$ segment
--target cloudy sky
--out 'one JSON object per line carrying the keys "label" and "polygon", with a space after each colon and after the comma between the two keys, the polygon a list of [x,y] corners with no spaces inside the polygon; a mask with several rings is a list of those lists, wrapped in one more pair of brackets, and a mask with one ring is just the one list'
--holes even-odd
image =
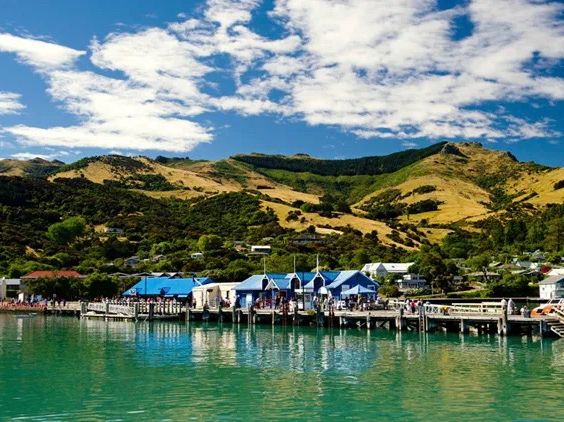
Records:
{"label": "cloudy sky", "polygon": [[0,0],[0,157],[44,156],[70,161],[85,155],[110,153],[220,158],[240,152],[291,153],[302,152],[333,158],[383,154],[445,140],[476,140],[495,148],[512,150],[520,159],[564,166],[564,3],[560,1],[525,0],[209,0],[205,1],[187,0]]}

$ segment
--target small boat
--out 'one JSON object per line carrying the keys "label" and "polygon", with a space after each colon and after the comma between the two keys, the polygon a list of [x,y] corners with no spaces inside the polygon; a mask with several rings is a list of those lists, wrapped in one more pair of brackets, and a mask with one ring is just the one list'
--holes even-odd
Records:
{"label": "small boat", "polygon": [[535,308],[531,312],[531,317],[541,317],[550,314],[554,308],[564,309],[564,299],[551,299],[550,301]]}

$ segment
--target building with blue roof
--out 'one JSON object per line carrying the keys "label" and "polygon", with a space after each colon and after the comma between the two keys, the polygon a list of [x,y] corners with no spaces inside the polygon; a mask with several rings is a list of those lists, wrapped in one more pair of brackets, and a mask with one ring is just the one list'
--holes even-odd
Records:
{"label": "building with blue roof", "polygon": [[332,271],[298,272],[285,274],[275,273],[267,273],[251,276],[234,287],[241,307],[249,307],[259,299],[263,300],[268,308],[276,298],[297,299],[301,309],[310,309],[314,296],[329,295],[335,298],[341,298],[342,293],[358,286],[365,290],[371,290],[375,296],[380,285],[356,269],[348,271]]}
{"label": "building with blue roof", "polygon": [[145,277],[123,293],[124,297],[170,297],[187,298],[195,287],[207,284],[213,283],[213,280],[207,277],[178,278],[158,277]]}

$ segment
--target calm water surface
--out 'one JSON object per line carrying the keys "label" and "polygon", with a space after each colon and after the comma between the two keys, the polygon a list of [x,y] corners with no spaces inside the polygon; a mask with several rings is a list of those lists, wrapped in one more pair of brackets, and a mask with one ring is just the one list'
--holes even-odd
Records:
{"label": "calm water surface", "polygon": [[363,331],[260,326],[202,324],[109,322],[56,317],[17,319],[12,315],[0,314],[0,420],[218,420],[366,420],[439,421],[564,420],[564,340],[538,340],[516,337],[400,334],[383,330]]}

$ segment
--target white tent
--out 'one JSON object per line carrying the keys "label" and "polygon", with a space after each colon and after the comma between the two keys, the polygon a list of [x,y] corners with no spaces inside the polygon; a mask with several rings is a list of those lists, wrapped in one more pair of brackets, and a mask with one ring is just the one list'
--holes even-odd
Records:
{"label": "white tent", "polygon": [[218,307],[220,299],[227,299],[233,304],[235,300],[235,292],[233,288],[240,283],[212,283],[196,287],[192,290],[193,300],[195,303],[197,308],[201,309],[206,302],[210,308],[214,308]]}

